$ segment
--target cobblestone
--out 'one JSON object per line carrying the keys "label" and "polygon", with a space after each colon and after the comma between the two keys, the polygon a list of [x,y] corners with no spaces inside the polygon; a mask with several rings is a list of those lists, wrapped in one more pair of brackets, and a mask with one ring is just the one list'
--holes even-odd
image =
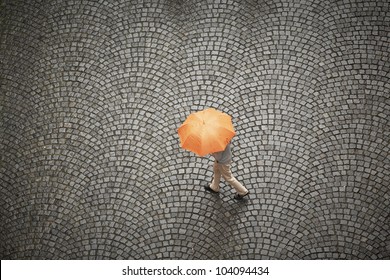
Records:
{"label": "cobblestone", "polygon": [[[113,1],[101,0],[3,1],[0,5],[1,30],[0,45],[0,142],[1,230],[0,259],[390,259],[390,155],[389,130],[390,92],[389,31],[390,7],[388,1],[345,0],[341,1],[193,0],[184,1],[124,0]],[[251,192],[248,200],[234,202],[232,189],[224,184],[219,195],[204,192],[203,188],[212,178],[212,160],[208,157],[200,158],[180,149],[176,130],[188,114],[207,107],[215,107],[232,115],[237,133],[233,143],[234,162],[232,171]]]}

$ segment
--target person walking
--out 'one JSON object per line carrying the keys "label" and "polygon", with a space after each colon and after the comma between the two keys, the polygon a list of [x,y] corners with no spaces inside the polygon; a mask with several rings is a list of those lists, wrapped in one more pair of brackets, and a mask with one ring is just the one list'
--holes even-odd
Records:
{"label": "person walking", "polygon": [[214,153],[210,153],[215,159],[213,167],[214,174],[213,179],[210,185],[205,187],[206,190],[215,193],[219,193],[221,187],[219,186],[221,177],[222,177],[235,189],[236,193],[234,196],[234,199],[239,200],[243,199],[243,197],[247,196],[250,192],[232,175],[231,168],[232,157],[231,146],[230,142],[226,147],[224,151]]}

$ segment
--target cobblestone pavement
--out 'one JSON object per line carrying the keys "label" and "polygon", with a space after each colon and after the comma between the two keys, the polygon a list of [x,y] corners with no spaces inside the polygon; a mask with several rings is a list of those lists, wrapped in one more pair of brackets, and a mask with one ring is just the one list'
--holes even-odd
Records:
{"label": "cobblestone pavement", "polygon": [[[0,258],[5,259],[390,259],[390,157],[389,150],[390,70],[390,1],[344,0],[207,0],[37,1],[2,0],[0,4],[0,71],[1,235]],[[190,112],[215,107],[232,115],[237,134],[233,142],[233,173],[251,192],[249,199],[239,202],[232,199],[234,193],[230,186],[224,184],[219,195],[207,193],[202,189],[212,178],[212,161],[210,157],[200,158],[180,148],[176,129]]]}

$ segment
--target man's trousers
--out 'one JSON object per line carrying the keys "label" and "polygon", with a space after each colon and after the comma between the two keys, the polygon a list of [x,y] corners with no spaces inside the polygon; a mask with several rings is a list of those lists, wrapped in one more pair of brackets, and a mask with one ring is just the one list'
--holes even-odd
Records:
{"label": "man's trousers", "polygon": [[219,192],[220,188],[220,185],[219,187],[221,177],[223,177],[225,180],[227,182],[234,188],[239,195],[244,195],[248,193],[248,190],[239,182],[235,178],[232,174],[231,169],[231,164],[224,164],[218,163],[215,161],[213,166],[214,174],[213,180],[210,186],[210,188],[216,192]]}

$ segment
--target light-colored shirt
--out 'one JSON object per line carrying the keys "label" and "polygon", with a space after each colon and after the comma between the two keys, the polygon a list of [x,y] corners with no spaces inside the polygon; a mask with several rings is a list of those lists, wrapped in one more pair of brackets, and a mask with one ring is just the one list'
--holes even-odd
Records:
{"label": "light-colored shirt", "polygon": [[231,163],[232,157],[230,142],[226,147],[224,151],[213,153],[211,154],[215,159],[218,163],[223,164],[227,164]]}

